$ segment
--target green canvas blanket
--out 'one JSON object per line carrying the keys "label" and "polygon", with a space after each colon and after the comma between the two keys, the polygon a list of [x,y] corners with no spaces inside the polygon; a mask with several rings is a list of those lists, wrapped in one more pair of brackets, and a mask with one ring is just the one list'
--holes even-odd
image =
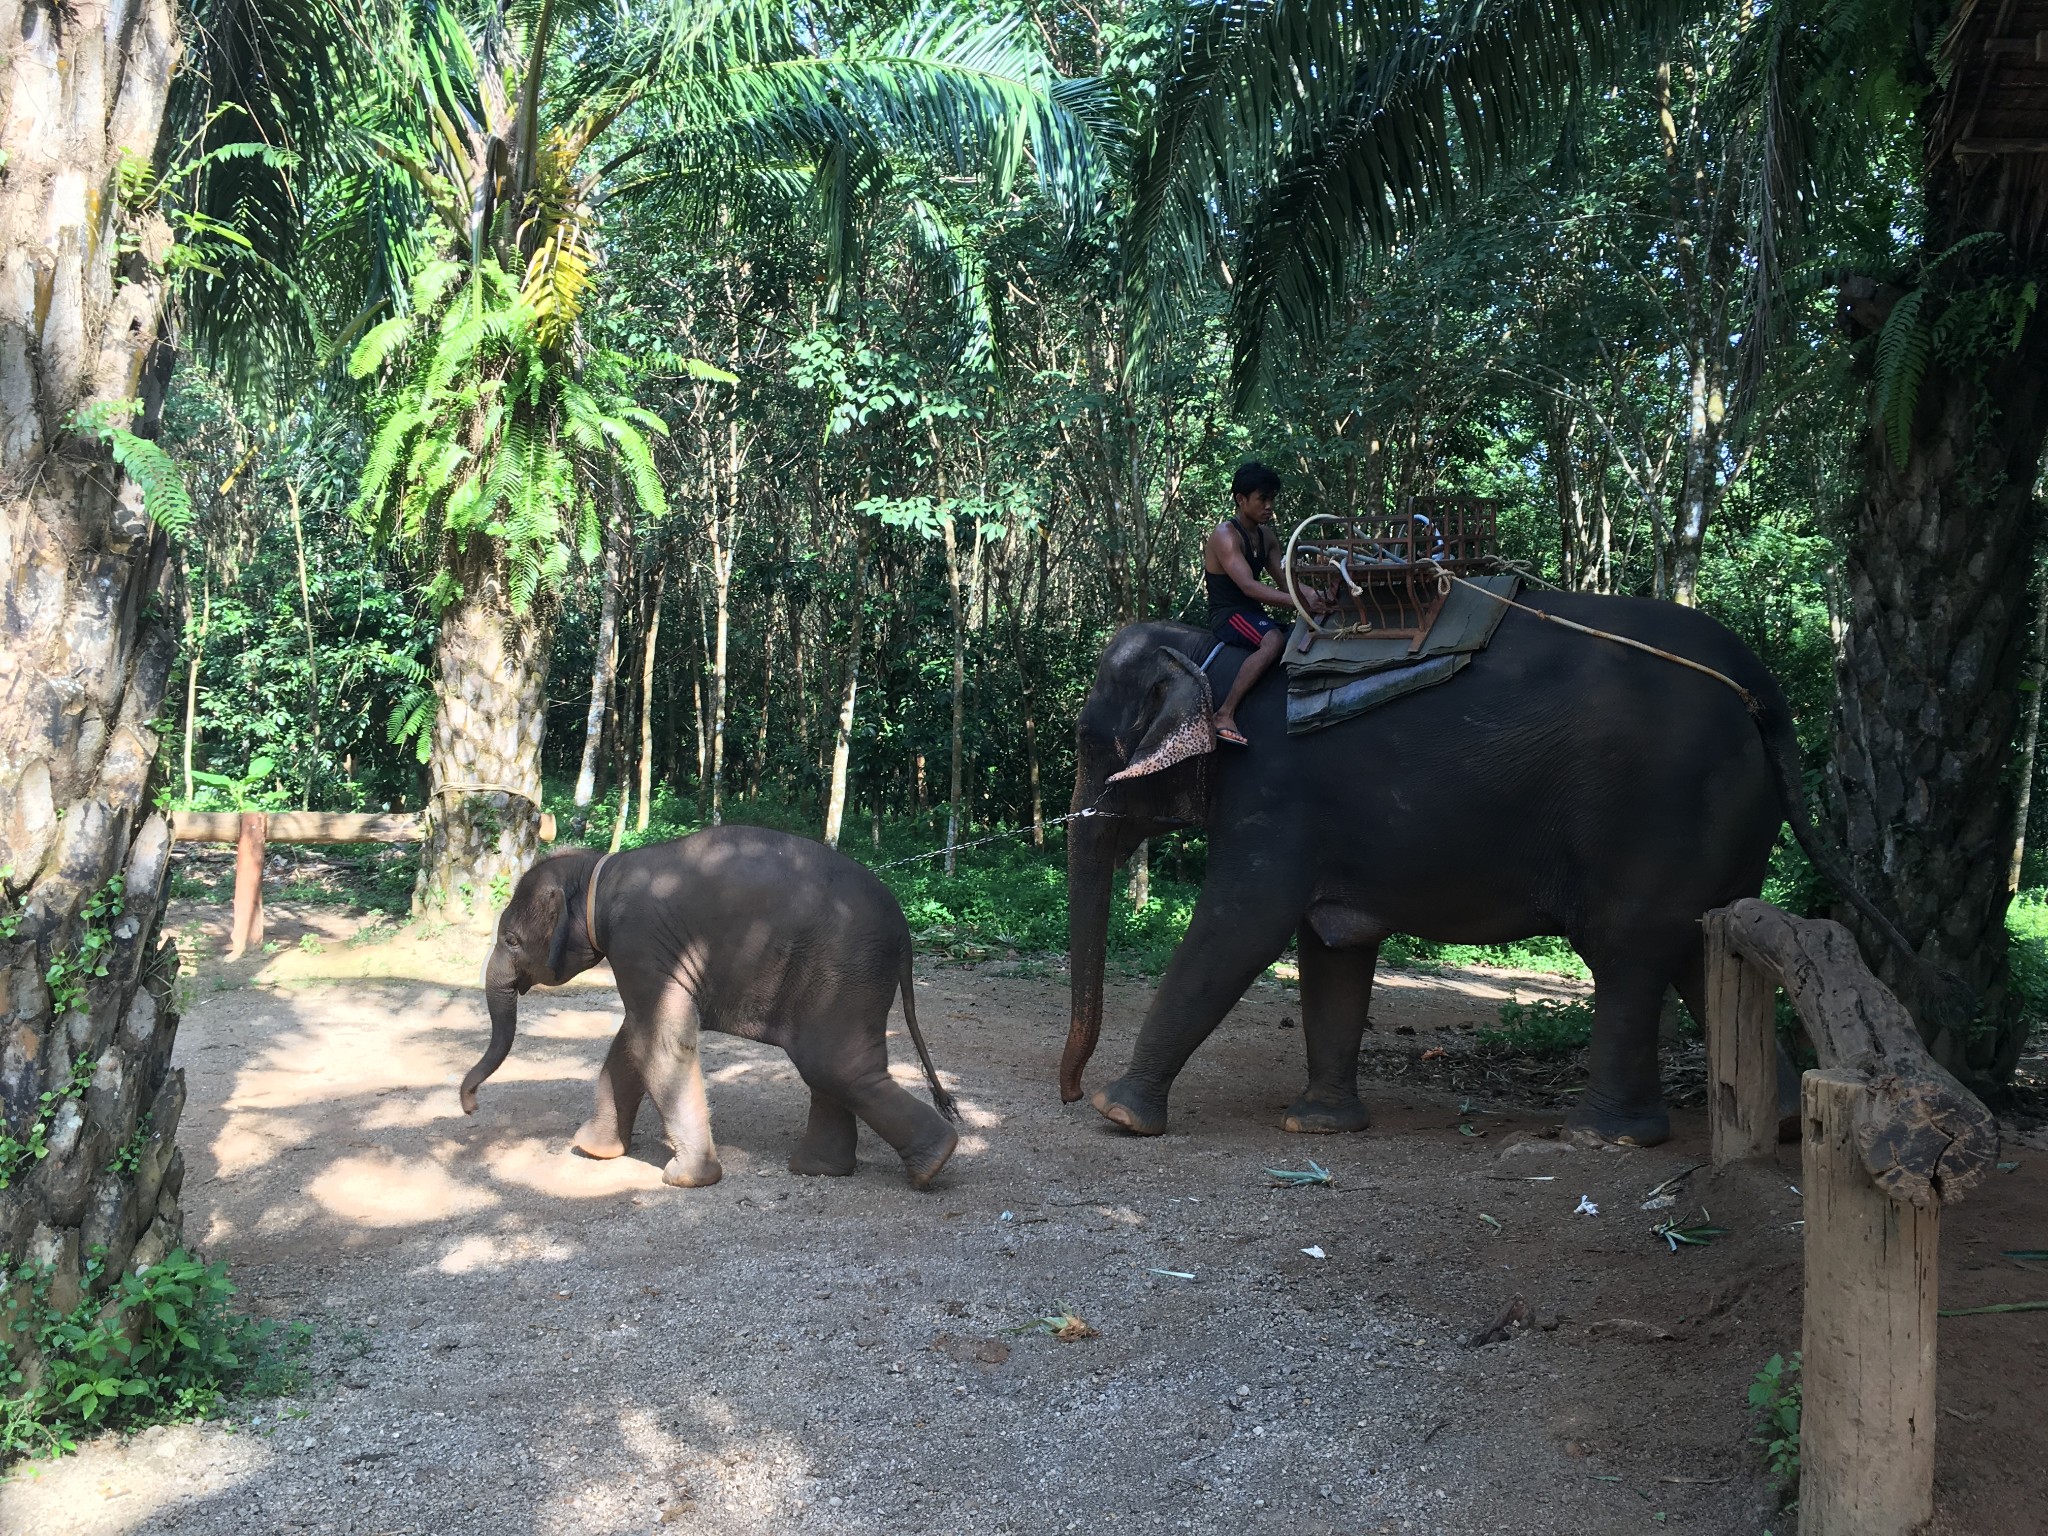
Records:
{"label": "green canvas blanket", "polygon": [[[1404,695],[1448,680],[1470,662],[1472,654],[1486,647],[1507,610],[1501,602],[1455,583],[1421,648],[1411,652],[1411,641],[1368,634],[1313,640],[1305,650],[1296,649],[1305,626],[1298,621],[1284,653],[1288,676],[1287,718],[1289,734],[1301,734],[1349,719]],[[1509,574],[1476,578],[1475,585],[1512,600],[1519,588],[1519,577]]]}

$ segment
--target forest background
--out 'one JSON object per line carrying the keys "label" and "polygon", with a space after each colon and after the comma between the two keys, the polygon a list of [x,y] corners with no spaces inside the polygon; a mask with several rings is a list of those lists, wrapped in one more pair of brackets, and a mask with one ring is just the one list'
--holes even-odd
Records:
{"label": "forest background", "polygon": [[[630,844],[728,818],[819,834],[888,871],[922,937],[964,951],[1064,947],[1062,839],[1075,714],[1107,634],[1134,618],[1201,618],[1200,549],[1241,459],[1272,462],[1287,480],[1279,523],[1448,491],[1498,498],[1505,554],[1557,586],[1697,603],[1743,636],[1785,684],[1800,722],[1816,816],[1841,824],[1828,784],[1848,600],[1842,570],[1867,437],[1910,411],[1915,366],[1874,329],[1845,323],[1842,274],[1926,270],[1915,89],[1868,104],[1854,194],[1810,203],[1795,233],[1772,224],[1759,191],[1785,129],[1756,75],[1763,12],[1726,12],[1620,41],[1607,78],[1577,81],[1527,154],[1444,192],[1338,262],[1319,323],[1268,337],[1248,376],[1229,234],[1187,242],[1174,284],[1133,282],[1129,241],[1170,76],[1187,74],[1186,11],[1139,3],[972,11],[865,5],[775,14],[792,54],[977,59],[1017,85],[987,118],[919,118],[914,84],[892,97],[891,128],[823,154],[796,129],[716,147],[717,114],[746,104],[712,91],[689,103],[619,84],[634,30],[602,15],[414,7],[393,19],[415,50],[393,79],[356,81],[320,133],[235,106],[219,46],[196,45],[185,144],[159,156],[161,198],[206,181],[209,205],[188,207],[190,350],[172,377],[160,431],[193,501],[175,550],[183,614],[163,803],[198,808],[419,809],[452,785],[507,783],[546,803],[567,835]],[[531,475],[559,482],[553,500],[516,488],[485,518],[502,563],[463,575],[454,501],[495,380],[598,424]],[[393,910],[490,909],[532,848],[493,859],[489,810],[472,846],[363,856]],[[1156,961],[1185,924],[1204,854],[1196,831],[1142,853],[1114,922],[1124,948]],[[2029,1023],[2048,1009],[2040,803],[2023,795],[2012,819],[2014,988]],[[539,212],[468,249],[462,159],[496,137],[555,178]],[[440,146],[441,193],[389,146],[406,103],[440,92],[467,129]],[[264,189],[180,173],[230,144],[262,141],[234,163],[292,189],[299,233],[249,230]],[[460,715],[545,718],[537,792],[521,776],[519,740],[459,758]],[[207,310],[208,261],[273,278],[272,310],[245,320]],[[508,663],[471,600],[493,581],[533,655]],[[1769,894],[1797,910],[1827,905],[1788,839]],[[2032,786],[2037,692],[2024,682],[2016,779]],[[280,328],[260,364],[220,334],[238,323]],[[459,392],[465,368],[486,383],[433,425],[421,401]],[[461,335],[460,306],[526,337]],[[1570,965],[1561,945],[1534,944],[1517,958]],[[2011,288],[2014,345],[2033,292]]]}

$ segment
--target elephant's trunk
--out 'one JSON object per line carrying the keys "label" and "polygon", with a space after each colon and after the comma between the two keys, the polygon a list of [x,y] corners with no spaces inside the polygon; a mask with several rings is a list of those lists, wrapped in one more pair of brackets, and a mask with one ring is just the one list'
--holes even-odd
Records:
{"label": "elephant's trunk", "polygon": [[1069,823],[1068,856],[1069,952],[1072,1006],[1070,1030],[1060,1064],[1061,1100],[1071,1103],[1081,1097],[1081,1075],[1098,1042],[1102,1019],[1106,944],[1113,877],[1116,865],[1116,821],[1105,817],[1090,817]]}
{"label": "elephant's trunk", "polygon": [[460,1089],[460,1103],[465,1114],[475,1114],[478,1086],[492,1075],[508,1056],[515,1037],[519,995],[516,968],[502,943],[495,945],[486,967],[484,979],[485,996],[492,1027],[490,1042],[483,1055],[465,1076]]}

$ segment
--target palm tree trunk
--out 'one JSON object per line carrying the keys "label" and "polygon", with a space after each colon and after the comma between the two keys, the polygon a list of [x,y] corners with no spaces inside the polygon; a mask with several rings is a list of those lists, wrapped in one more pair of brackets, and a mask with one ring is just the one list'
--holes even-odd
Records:
{"label": "palm tree trunk", "polygon": [[478,536],[448,561],[461,594],[442,615],[434,650],[437,711],[432,731],[428,828],[413,904],[414,914],[488,920],[537,855],[541,794],[540,755],[545,723],[545,683],[550,627],[539,610],[513,611],[509,573],[495,542]]}
{"label": "palm tree trunk", "polygon": [[[174,1139],[184,1100],[183,1072],[171,1066],[177,950],[158,941],[170,851],[168,823],[148,805],[160,743],[155,724],[171,684],[180,614],[169,540],[97,438],[68,425],[78,406],[143,397],[132,431],[154,436],[171,354],[162,348],[160,255],[171,243],[162,219],[124,207],[113,193],[124,156],[153,152],[182,45],[174,13],[163,0],[30,5],[0,2],[8,82],[0,99],[0,239],[8,275],[0,290],[0,750],[0,915],[0,996],[8,1013],[0,1050],[0,1127],[7,1135],[8,1188],[0,1191],[0,1245],[46,1277],[48,1304],[67,1311],[180,1242],[183,1163]],[[117,877],[124,885],[119,909],[95,921],[105,968],[61,1016],[47,979],[52,963],[79,954],[87,899]],[[34,1330],[0,1338],[0,1369],[38,1370]],[[35,1162],[18,1150],[33,1138],[48,1150]],[[126,1158],[148,1114],[138,1159]]]}
{"label": "palm tree trunk", "polygon": [[601,748],[605,718],[616,669],[618,648],[617,627],[622,543],[631,536],[625,518],[618,517],[607,532],[602,561],[599,622],[582,754],[574,794],[576,836],[581,836],[595,792],[597,766]]}
{"label": "palm tree trunk", "polygon": [[2005,921],[2015,794],[2010,772],[2028,640],[2026,589],[2033,564],[2033,487],[2048,431],[2048,317],[2036,313],[2014,352],[1979,357],[1974,378],[1934,360],[1921,382],[1910,454],[1903,468],[1893,462],[1881,428],[1873,423],[1862,445],[1864,481],[1844,564],[1847,622],[1837,660],[1838,708],[1829,776],[1834,815],[1859,882],[1890,907],[1923,958],[1957,973],[1979,993],[1983,1017],[1972,1029],[1941,1028],[1890,952],[1845,908],[1833,914],[1856,932],[1872,965],[1922,1022],[1932,1053],[1954,1072],[1981,1080],[2009,1075],[2026,1033],[2008,979]]}
{"label": "palm tree trunk", "polygon": [[636,829],[643,831],[649,826],[653,764],[654,679],[665,587],[667,561],[665,557],[657,560],[646,628],[640,695],[640,750],[638,770],[638,808],[636,814]]}

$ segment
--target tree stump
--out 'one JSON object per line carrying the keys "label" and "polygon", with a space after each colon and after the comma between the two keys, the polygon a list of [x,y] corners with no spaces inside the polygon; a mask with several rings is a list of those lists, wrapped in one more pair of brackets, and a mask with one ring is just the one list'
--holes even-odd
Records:
{"label": "tree stump", "polygon": [[1775,1017],[1776,975],[1746,960],[1730,943],[1726,910],[1706,914],[1706,1037],[1708,1053],[1712,1161],[1715,1166],[1774,1156],[1780,1119],[1777,1095]]}
{"label": "tree stump", "polygon": [[1808,1071],[1802,1085],[1805,1240],[1800,1509],[1800,1536],[1913,1536],[1932,1518],[1938,1264],[1939,1200],[1916,1204],[1892,1198],[1871,1178],[1859,1130],[1887,1111],[1881,1095],[1858,1069]]}

